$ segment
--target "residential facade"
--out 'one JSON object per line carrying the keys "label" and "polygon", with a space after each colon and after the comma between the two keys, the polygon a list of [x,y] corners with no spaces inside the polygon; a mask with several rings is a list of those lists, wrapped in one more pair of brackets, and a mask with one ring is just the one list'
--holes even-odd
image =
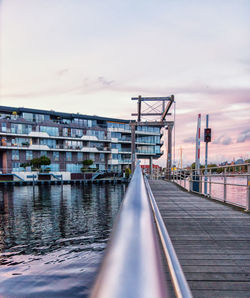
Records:
{"label": "residential facade", "polygon": [[[0,148],[0,168],[2,173],[10,173],[24,170],[21,165],[41,156],[47,156],[51,161],[49,167],[51,171],[77,173],[81,172],[82,164],[83,160],[90,159],[94,162],[92,167],[102,170],[108,170],[116,172],[121,172],[127,167],[131,165],[131,132],[129,120],[92,116],[34,109],[0,106],[0,135],[1,139]],[[153,126],[136,126],[136,150],[137,158],[157,159],[162,155],[161,148],[162,144],[161,137],[161,127]]]}

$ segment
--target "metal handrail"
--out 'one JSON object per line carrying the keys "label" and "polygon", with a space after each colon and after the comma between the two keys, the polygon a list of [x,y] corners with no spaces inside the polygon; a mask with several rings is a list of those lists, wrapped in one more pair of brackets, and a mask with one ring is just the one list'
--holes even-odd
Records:
{"label": "metal handrail", "polygon": [[[208,166],[207,169],[207,170],[214,169],[228,168],[233,167],[240,167],[249,166],[250,164],[250,163],[245,163],[241,164],[233,164],[221,166],[212,167]],[[192,169],[180,168],[176,167],[176,170],[194,171],[196,171],[196,169]],[[205,168],[201,168],[200,171],[203,170],[205,170]]]}
{"label": "metal handrail", "polygon": [[161,262],[161,255],[156,235],[152,212],[141,169],[138,163],[126,193],[118,216],[117,217],[109,243],[99,272],[91,293],[92,298],[127,298],[136,297],[147,298],[169,297]]}
{"label": "metal handrail", "polygon": [[[174,170],[172,174],[172,178],[173,182],[174,182],[182,187],[187,190],[199,194],[203,194],[209,198],[221,201],[227,203],[231,205],[240,207],[245,209],[248,213],[250,210],[250,163],[246,163],[239,165],[233,165],[221,166],[224,168],[224,172],[219,175],[215,174],[215,175],[211,173],[211,168],[209,168],[209,173],[202,173],[204,172],[197,173],[195,169],[185,170],[187,169],[182,169]],[[231,200],[227,200],[227,186],[231,186],[240,187],[246,189],[246,203],[242,204],[233,202]],[[212,185],[219,185],[224,186],[223,191],[223,198],[219,198],[212,196],[212,192],[211,189]],[[247,171],[240,174],[231,173],[227,172],[225,168],[230,166],[241,167],[247,167]],[[201,185],[204,184],[205,189],[205,183],[210,187],[208,192],[203,191],[202,187],[198,187],[198,191],[193,189],[193,182],[198,183]],[[236,182],[228,181],[227,177],[228,178],[232,178],[245,178],[245,184],[241,184]],[[222,178],[218,181],[213,181],[212,178]],[[213,169],[219,168],[221,167],[213,167]],[[186,182],[190,183],[186,186]],[[182,182],[182,181],[184,181],[184,187]],[[194,176],[197,179],[193,179]]]}
{"label": "metal handrail", "polygon": [[168,233],[157,205],[153,194],[146,176],[145,177],[145,182],[153,212],[161,242],[165,256],[166,257],[169,270],[173,284],[175,292],[177,297],[192,297],[190,289],[183,272],[171,240]]}

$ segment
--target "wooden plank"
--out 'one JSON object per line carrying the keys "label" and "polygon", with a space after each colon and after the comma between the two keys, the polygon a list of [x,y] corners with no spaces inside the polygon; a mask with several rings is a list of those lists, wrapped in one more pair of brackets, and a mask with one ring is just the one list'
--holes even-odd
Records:
{"label": "wooden plank", "polygon": [[150,181],[151,188],[176,251],[178,257],[189,284],[194,297],[250,297],[250,215],[220,203],[183,191],[178,187],[172,183],[160,180]]}

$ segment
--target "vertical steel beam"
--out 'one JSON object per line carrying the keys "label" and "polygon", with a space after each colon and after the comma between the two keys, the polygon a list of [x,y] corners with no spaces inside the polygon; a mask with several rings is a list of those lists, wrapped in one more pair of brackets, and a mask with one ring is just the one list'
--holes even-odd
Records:
{"label": "vertical steel beam", "polygon": [[227,194],[227,183],[226,172],[226,168],[224,168],[224,202],[226,202]]}
{"label": "vertical steel beam", "polygon": [[141,120],[141,97],[139,94],[138,99],[138,122],[142,121]]}
{"label": "vertical steel beam", "polygon": [[212,171],[210,168],[209,175],[209,196],[211,199],[212,195],[212,187],[211,182],[212,184],[212,179],[211,174],[212,176]]}
{"label": "vertical steel beam", "polygon": [[149,161],[149,169],[150,179],[152,179],[153,173],[153,160],[152,156],[150,156]]}
{"label": "vertical steel beam", "polygon": [[136,158],[136,154],[135,137],[135,131],[136,123],[134,122],[135,123],[130,123],[131,129],[131,170],[132,174],[134,173],[135,169]]}
{"label": "vertical steel beam", "polygon": [[[208,142],[206,142],[205,147],[205,170],[204,185],[204,193],[206,197],[207,195],[207,170],[208,154]],[[209,116],[207,113],[206,118],[206,128],[208,128]]]}
{"label": "vertical steel beam", "polygon": [[249,212],[250,212],[250,165],[247,165],[247,174],[248,172],[247,181],[247,194],[246,207],[246,211]]}
{"label": "vertical steel beam", "polygon": [[172,159],[172,125],[168,125],[168,142],[167,159],[167,180],[170,180],[171,179],[171,175]]}
{"label": "vertical steel beam", "polygon": [[197,126],[196,141],[196,153],[195,166],[196,174],[200,175],[200,137],[201,121],[201,114],[198,114]]}

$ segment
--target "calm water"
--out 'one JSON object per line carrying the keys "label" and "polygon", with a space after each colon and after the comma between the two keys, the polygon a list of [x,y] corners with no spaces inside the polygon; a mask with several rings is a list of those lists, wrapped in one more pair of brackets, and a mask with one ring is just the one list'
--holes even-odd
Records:
{"label": "calm water", "polygon": [[0,297],[86,297],[95,277],[116,215],[118,211],[125,192],[125,185],[118,184],[114,185],[63,186],[63,193],[60,186],[36,186],[34,194],[31,186],[0,188]]}

